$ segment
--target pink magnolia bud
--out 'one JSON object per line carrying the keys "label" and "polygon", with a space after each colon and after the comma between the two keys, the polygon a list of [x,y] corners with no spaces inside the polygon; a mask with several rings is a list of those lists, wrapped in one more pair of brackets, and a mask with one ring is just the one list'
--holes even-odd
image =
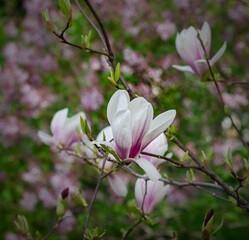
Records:
{"label": "pink magnolia bud", "polygon": [[146,183],[144,179],[142,179],[138,178],[135,185],[135,197],[139,207],[142,212],[142,208],[143,198],[144,202],[143,207],[143,212],[148,215],[152,213],[153,210],[156,206],[164,197],[168,191],[169,187],[169,185],[164,186],[164,183],[160,181],[156,181],[156,182],[148,180],[147,183],[147,192],[144,200],[145,189],[146,189]]}
{"label": "pink magnolia bud", "polygon": [[[177,50],[183,61],[184,61],[189,65],[187,66],[172,65],[173,67],[181,71],[193,73],[197,75],[201,75],[205,74],[208,70],[208,66],[205,58],[205,54],[202,46],[201,45],[200,41],[197,37],[197,33],[196,29],[192,26],[187,29],[185,29],[178,33],[176,37],[176,46]],[[200,37],[203,42],[209,61],[211,66],[215,64],[223,54],[226,49],[226,41],[220,49],[212,59],[210,59],[211,35],[211,30],[209,24],[205,21],[201,30],[198,30]]]}

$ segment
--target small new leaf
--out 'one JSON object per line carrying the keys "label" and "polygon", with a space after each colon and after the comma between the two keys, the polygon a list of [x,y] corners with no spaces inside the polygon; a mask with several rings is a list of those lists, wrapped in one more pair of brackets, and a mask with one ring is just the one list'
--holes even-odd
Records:
{"label": "small new leaf", "polygon": [[121,68],[120,63],[118,63],[115,70],[115,81],[117,82],[119,80],[121,72]]}
{"label": "small new leaf", "polygon": [[71,5],[69,0],[58,0],[58,3],[61,10],[63,14],[67,17],[69,17],[70,9]]}

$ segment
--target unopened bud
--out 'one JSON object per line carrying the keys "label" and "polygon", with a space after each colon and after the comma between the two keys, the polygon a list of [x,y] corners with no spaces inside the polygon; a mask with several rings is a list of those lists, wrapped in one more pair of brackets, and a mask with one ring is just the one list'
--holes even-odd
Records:
{"label": "unopened bud", "polygon": [[206,216],[205,220],[204,227],[206,227],[208,222],[209,222],[213,215],[214,211],[214,209],[213,209],[209,210],[209,211]]}
{"label": "unopened bud", "polygon": [[67,198],[69,193],[69,188],[68,187],[62,191],[61,194],[63,200]]}

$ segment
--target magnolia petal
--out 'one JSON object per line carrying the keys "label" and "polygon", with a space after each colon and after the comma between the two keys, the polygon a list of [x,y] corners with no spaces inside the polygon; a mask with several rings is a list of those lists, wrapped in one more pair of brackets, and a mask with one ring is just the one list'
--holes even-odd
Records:
{"label": "magnolia petal", "polygon": [[149,178],[149,179],[153,181],[157,181],[161,176],[157,169],[156,169],[154,165],[147,160],[143,158],[139,158],[137,159],[133,159],[133,161],[137,163],[145,172]]}
{"label": "magnolia petal", "polygon": [[118,195],[122,197],[126,197],[126,196],[128,192],[127,188],[127,184],[123,180],[118,174],[112,174],[108,176],[108,180],[111,187],[114,192]]}
{"label": "magnolia petal", "polygon": [[207,61],[205,59],[201,59],[196,61],[195,60],[195,65],[197,70],[197,74],[200,75],[201,75],[205,74],[208,70],[209,69],[208,66]]}
{"label": "magnolia petal", "polygon": [[[103,137],[105,134],[106,141],[110,141],[113,140],[113,134],[111,126],[106,126],[108,127],[103,128],[99,133],[97,136],[96,140],[103,140]],[[104,135],[103,134],[104,132]]]}
{"label": "magnolia petal", "polygon": [[127,158],[129,156],[130,148],[132,144],[132,139],[131,120],[131,112],[128,108],[127,110],[117,112],[113,118],[111,127],[112,127],[113,134],[114,138],[114,142],[115,150],[118,156],[123,160]]}
{"label": "magnolia petal", "polygon": [[143,98],[141,97],[133,100],[132,101],[129,105],[129,109],[131,110],[132,138],[132,144],[130,152],[130,156],[131,158],[135,158],[139,152],[140,152],[143,138],[148,130],[151,124],[153,117],[153,109],[151,104]]}
{"label": "magnolia petal", "polygon": [[108,104],[107,109],[107,117],[110,124],[112,124],[112,121],[115,114],[118,111],[126,110],[128,108],[128,104],[130,101],[129,94],[124,90],[117,90],[112,96]]}
{"label": "magnolia petal", "polygon": [[171,125],[176,115],[176,111],[174,110],[169,110],[159,115],[153,120],[149,131],[145,136],[143,140],[142,146],[142,150],[143,149],[151,142],[163,132]]}
{"label": "magnolia petal", "polygon": [[199,31],[200,35],[201,38],[206,50],[208,58],[209,58],[210,53],[211,41],[211,30],[209,25],[208,22],[205,21],[203,25],[201,30]]}
{"label": "magnolia petal", "polygon": [[227,44],[226,43],[225,41],[223,45],[220,49],[210,61],[210,64],[211,66],[215,64],[221,57],[224,53],[226,49]]}
{"label": "magnolia petal", "polygon": [[46,144],[46,145],[50,145],[53,143],[53,139],[52,136],[49,135],[43,131],[38,131],[38,136],[42,142]]}
{"label": "magnolia petal", "polygon": [[86,119],[85,113],[81,112],[75,115],[70,118],[66,119],[66,120],[61,136],[61,141],[65,146],[69,146],[73,143],[79,141],[79,140],[76,128],[77,129],[78,127],[80,130],[80,117],[83,117],[81,118]]}
{"label": "magnolia petal", "polygon": [[189,66],[184,66],[176,65],[172,65],[172,67],[178,70],[185,72],[195,73],[191,67]]}
{"label": "magnolia petal", "polygon": [[62,134],[63,128],[67,118],[68,112],[68,107],[57,112],[54,116],[51,122],[51,131],[53,134],[54,137],[58,142],[61,134]]}

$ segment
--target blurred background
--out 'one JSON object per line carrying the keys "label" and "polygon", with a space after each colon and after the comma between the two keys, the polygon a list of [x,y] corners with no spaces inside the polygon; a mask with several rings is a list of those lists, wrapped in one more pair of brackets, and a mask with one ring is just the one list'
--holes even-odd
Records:
{"label": "blurred background", "polygon": [[[68,106],[70,117],[80,111],[85,111],[92,128],[92,135],[96,137],[99,131],[108,124],[106,114],[107,104],[115,89],[108,79],[108,66],[104,58],[81,51],[59,43],[46,26],[41,14],[42,9],[48,8],[52,21],[62,28],[66,25],[66,20],[59,9],[56,1],[48,0],[0,0],[0,183],[0,239],[13,240],[21,240],[15,229],[14,221],[16,214],[26,215],[32,233],[40,231],[43,236],[49,232],[56,222],[55,208],[58,194],[68,186],[71,194],[81,188],[84,196],[89,201],[93,193],[98,175],[94,169],[63,153],[55,153],[47,146],[41,143],[36,133],[40,128],[49,132],[50,122],[56,111]],[[176,51],[175,44],[176,33],[195,23],[199,29],[206,20],[212,29],[211,57],[215,54],[226,40],[228,46],[224,55],[213,69],[226,81],[249,81],[248,59],[249,55],[249,33],[248,29],[249,15],[248,2],[241,0],[170,0],[166,1],[134,0],[93,0],[91,1],[104,23],[116,56],[116,61],[121,63],[122,72],[134,91],[152,103],[156,115],[169,109],[176,109],[177,117],[174,123],[176,127],[177,135],[187,146],[201,156],[201,151],[208,152],[213,148],[213,156],[208,166],[216,172],[231,186],[236,186],[236,180],[230,175],[223,156],[231,148],[236,172],[241,175],[245,174],[243,158],[249,158],[249,154],[241,143],[229,120],[224,113],[213,84],[208,82],[201,82],[199,77],[192,74],[184,74],[171,67],[182,63]],[[176,231],[180,240],[200,239],[202,225],[205,215],[211,208],[215,208],[214,223],[217,227],[223,218],[224,224],[222,228],[212,239],[234,239],[247,240],[249,235],[249,217],[242,210],[191,187],[180,189],[172,186],[167,196],[156,208],[150,217],[154,220],[154,225],[141,224],[131,235],[129,239],[172,239],[172,233]],[[103,182],[93,209],[91,227],[98,227],[101,232],[106,231],[104,239],[121,239],[121,228],[127,229],[133,220],[127,206],[134,204],[134,178],[127,176],[129,182],[129,192],[126,198],[119,197],[112,192],[107,181]],[[249,86],[220,84],[226,104],[230,107],[232,115],[248,143],[249,141]],[[86,215],[86,209],[79,208],[70,197],[67,215],[72,216],[65,219],[57,231],[50,239],[81,239]],[[73,25],[66,33],[66,38],[81,46],[81,35],[88,33],[91,28],[73,2]],[[175,168],[165,163],[161,168],[170,178],[185,182],[185,170]],[[171,141],[169,147],[174,159],[178,159],[185,154]],[[92,48],[101,50],[103,46],[96,33],[92,30]],[[247,186],[241,190],[241,194],[249,200],[249,191]],[[211,181],[203,175],[197,175],[197,179],[204,181]]]}

